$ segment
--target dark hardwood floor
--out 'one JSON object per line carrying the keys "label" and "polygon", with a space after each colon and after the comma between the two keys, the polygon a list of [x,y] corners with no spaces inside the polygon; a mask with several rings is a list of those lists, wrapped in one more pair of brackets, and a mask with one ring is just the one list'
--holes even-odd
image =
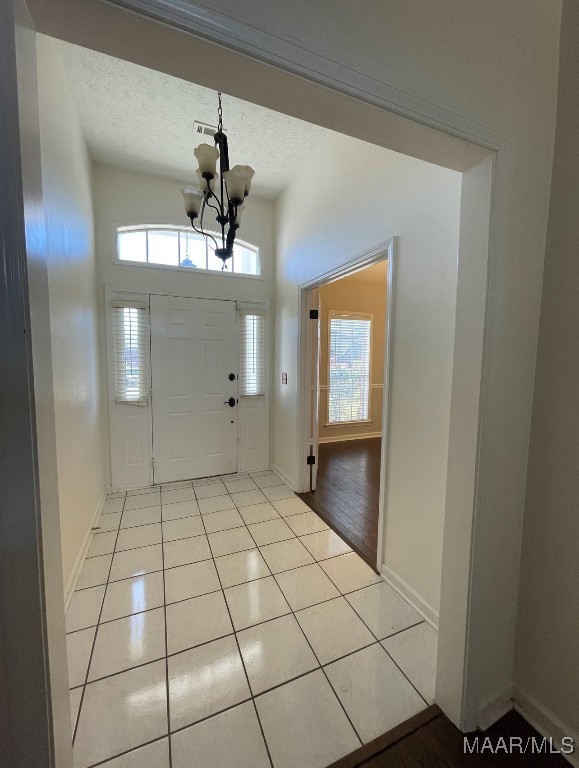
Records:
{"label": "dark hardwood floor", "polygon": [[376,567],[378,515],[380,476],[381,438],[319,444],[317,484],[315,492],[301,494],[301,498],[367,562],[372,568]]}
{"label": "dark hardwood floor", "polygon": [[[466,735],[469,747],[465,750],[465,735],[456,729],[437,706],[433,705],[426,710],[362,747],[350,755],[335,762],[329,768],[568,768],[568,762],[560,755],[551,752],[551,744],[545,739],[515,711],[511,711],[489,729],[483,732]],[[474,740],[478,735],[478,749]]]}
{"label": "dark hardwood floor", "polygon": [[[479,750],[484,738],[489,737],[493,750],[487,749],[481,753],[465,753],[463,734],[459,732],[445,716],[441,715],[370,759],[358,764],[361,768],[544,768],[568,768],[569,764],[561,755],[549,754],[549,745],[543,742],[543,737],[516,712],[512,710],[487,731],[477,734],[472,734],[468,737],[471,744],[474,736],[479,735]],[[526,753],[522,754],[515,752],[510,754],[497,747],[499,737],[503,737],[508,750],[511,737],[521,737],[523,746],[527,745]],[[534,736],[536,746],[533,753],[532,740]],[[543,745],[543,752],[539,753],[538,749]]]}

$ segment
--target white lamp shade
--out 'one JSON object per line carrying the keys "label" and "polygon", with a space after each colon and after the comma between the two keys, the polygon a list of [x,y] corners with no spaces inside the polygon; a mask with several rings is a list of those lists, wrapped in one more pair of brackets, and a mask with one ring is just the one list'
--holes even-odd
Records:
{"label": "white lamp shade", "polygon": [[238,227],[240,225],[241,221],[242,214],[246,206],[242,204],[237,207],[236,212],[236,216],[235,223]]}
{"label": "white lamp shade", "polygon": [[251,185],[251,181],[255,172],[251,167],[247,166],[236,165],[229,171],[223,172],[223,177],[226,182],[228,195],[230,200],[240,202],[243,200]]}
{"label": "white lamp shade", "polygon": [[251,187],[251,183],[255,173],[254,169],[249,166],[237,166],[244,169],[246,173],[245,192],[245,196],[248,195]]}
{"label": "white lamp shade", "polygon": [[198,181],[199,189],[204,189],[208,186],[213,193],[214,191],[216,182],[219,174],[215,173],[212,179],[208,181],[203,178],[201,170],[199,168],[196,170],[196,174]]}
{"label": "white lamp shade", "polygon": [[189,186],[181,190],[183,197],[186,212],[188,216],[198,216],[204,199],[204,193],[199,189]]}
{"label": "white lamp shade", "polygon": [[219,152],[217,148],[208,144],[202,143],[193,151],[198,161],[201,174],[208,173],[215,177],[217,159],[219,158]]}

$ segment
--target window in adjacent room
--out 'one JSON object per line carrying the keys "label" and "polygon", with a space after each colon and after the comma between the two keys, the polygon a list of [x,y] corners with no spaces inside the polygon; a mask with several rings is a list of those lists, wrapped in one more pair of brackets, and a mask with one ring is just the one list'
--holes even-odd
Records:
{"label": "window in adjacent room", "polygon": [[330,311],[329,316],[329,355],[328,420],[330,424],[363,422],[369,420],[369,407],[371,372],[371,350],[372,316],[368,315]]}

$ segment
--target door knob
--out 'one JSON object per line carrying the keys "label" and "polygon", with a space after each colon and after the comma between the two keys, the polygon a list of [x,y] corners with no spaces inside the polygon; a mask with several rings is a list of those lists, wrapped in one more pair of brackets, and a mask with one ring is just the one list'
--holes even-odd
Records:
{"label": "door knob", "polygon": [[224,404],[228,404],[230,407],[234,407],[236,403],[235,398],[231,397],[230,396],[229,400],[224,402]]}
{"label": "door knob", "polygon": [[234,373],[230,373],[228,377],[230,381],[234,381],[235,379],[235,375]]}

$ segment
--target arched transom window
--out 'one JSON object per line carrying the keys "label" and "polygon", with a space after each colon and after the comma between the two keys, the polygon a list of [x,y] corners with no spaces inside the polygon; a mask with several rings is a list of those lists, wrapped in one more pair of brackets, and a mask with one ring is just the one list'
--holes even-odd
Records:
{"label": "arched transom window", "polygon": [[261,275],[261,268],[258,247],[238,240],[234,245],[232,263],[228,262],[228,269],[222,271],[222,261],[215,256],[213,242],[186,228],[152,225],[118,226],[117,231],[117,251],[116,258],[118,262],[188,270],[197,270],[222,274],[231,274],[257,276]]}

